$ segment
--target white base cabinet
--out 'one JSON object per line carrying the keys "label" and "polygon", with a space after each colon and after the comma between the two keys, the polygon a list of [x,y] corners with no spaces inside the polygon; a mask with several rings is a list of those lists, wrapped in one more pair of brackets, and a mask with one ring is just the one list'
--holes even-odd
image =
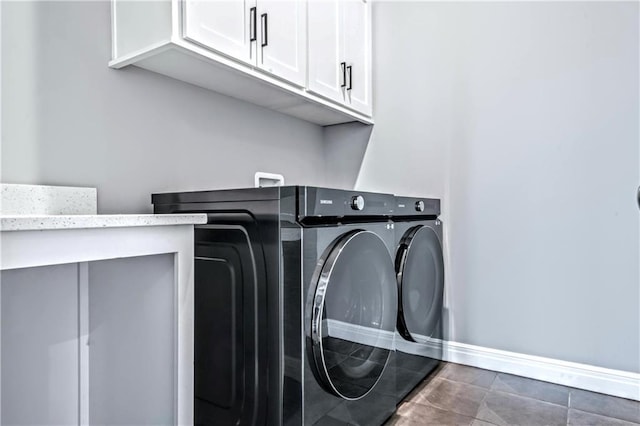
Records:
{"label": "white base cabinet", "polygon": [[[370,63],[370,5],[359,0],[342,0],[334,3],[353,2],[364,9],[355,11],[363,14],[347,26],[357,25],[356,36],[349,37],[349,41],[359,44],[354,48],[341,48],[341,52],[354,52],[351,56],[353,89],[338,88],[332,95],[317,89],[312,82],[317,79],[312,68],[330,54],[318,52],[319,59],[312,59],[312,49],[307,50],[308,44],[318,45],[318,41],[310,38],[310,24],[334,25],[334,18],[325,14],[312,15],[325,0],[166,0],[143,2],[127,0],[112,0],[112,59],[108,66],[117,68],[134,65],[321,125],[328,125],[356,121],[372,125]],[[338,75],[334,68],[331,76],[321,68],[323,75],[319,80],[335,86]],[[352,6],[341,6],[341,19],[353,15],[347,12]],[[335,49],[335,40],[329,40],[327,49]],[[330,58],[334,62],[339,58],[337,54]]]}
{"label": "white base cabinet", "polygon": [[176,422],[176,405],[174,401],[175,355],[173,255],[166,255],[77,263],[2,271],[0,288],[1,302],[2,370],[1,375],[2,395],[1,424],[71,425],[76,424],[103,424],[170,425]]}
{"label": "white base cabinet", "polygon": [[[109,222],[86,229],[38,229],[40,219],[29,225],[31,217],[25,217],[21,223],[28,223],[24,230],[10,230],[12,223],[3,219],[4,228],[0,235],[0,424],[77,425],[97,424],[176,425],[193,424],[193,324],[194,318],[193,283],[193,225],[110,227]],[[203,216],[192,223],[206,222]]]}

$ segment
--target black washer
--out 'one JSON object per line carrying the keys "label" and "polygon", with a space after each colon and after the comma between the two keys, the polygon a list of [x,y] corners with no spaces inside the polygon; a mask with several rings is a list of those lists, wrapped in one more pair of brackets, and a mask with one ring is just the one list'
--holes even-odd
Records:
{"label": "black washer", "polygon": [[368,394],[380,379],[393,349],[393,336],[395,327],[397,295],[395,289],[393,264],[383,241],[373,232],[359,230],[342,236],[325,252],[312,279],[317,283],[313,303],[311,333],[313,358],[317,375],[326,390],[346,400],[358,400]]}

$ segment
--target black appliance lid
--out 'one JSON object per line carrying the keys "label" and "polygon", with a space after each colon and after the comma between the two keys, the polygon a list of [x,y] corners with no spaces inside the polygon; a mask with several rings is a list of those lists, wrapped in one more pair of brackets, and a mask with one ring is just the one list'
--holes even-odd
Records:
{"label": "black appliance lid", "polygon": [[255,201],[281,200],[287,197],[295,197],[296,203],[296,215],[299,220],[319,218],[341,218],[346,217],[375,218],[388,217],[393,213],[394,199],[393,194],[376,193],[352,190],[345,190],[307,186],[285,186],[281,187],[274,187],[216,190],[152,194],[152,204],[157,205],[174,205],[189,204],[193,206],[198,204],[235,203]]}

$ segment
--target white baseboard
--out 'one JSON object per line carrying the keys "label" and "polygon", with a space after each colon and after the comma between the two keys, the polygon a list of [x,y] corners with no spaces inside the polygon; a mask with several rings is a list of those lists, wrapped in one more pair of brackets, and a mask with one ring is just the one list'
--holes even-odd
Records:
{"label": "white baseboard", "polygon": [[390,349],[394,347],[399,351],[438,359],[442,353],[442,360],[515,375],[567,386],[640,401],[640,374],[549,358],[518,353],[420,336],[427,343],[419,344],[407,342],[392,332],[378,330],[334,320],[328,320],[325,328],[331,336],[368,345]]}
{"label": "white baseboard", "polygon": [[485,369],[512,374],[539,380],[640,401],[640,374],[548,358],[505,351],[449,341],[443,341],[443,360]]}

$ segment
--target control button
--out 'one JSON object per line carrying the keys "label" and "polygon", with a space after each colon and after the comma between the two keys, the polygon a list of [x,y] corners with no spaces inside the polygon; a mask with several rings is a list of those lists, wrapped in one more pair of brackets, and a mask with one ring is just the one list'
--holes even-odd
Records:
{"label": "control button", "polygon": [[419,212],[423,212],[425,208],[425,204],[424,201],[420,200],[415,203],[415,210]]}
{"label": "control button", "polygon": [[360,195],[356,196],[351,197],[351,209],[356,210],[360,211],[364,209],[365,203],[364,198]]}

